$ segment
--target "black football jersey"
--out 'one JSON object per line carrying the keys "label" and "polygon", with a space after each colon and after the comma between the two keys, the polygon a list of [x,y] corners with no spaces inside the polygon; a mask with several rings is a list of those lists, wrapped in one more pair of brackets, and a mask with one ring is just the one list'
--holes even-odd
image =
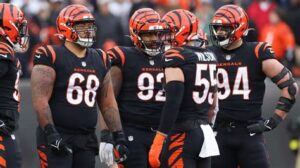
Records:
{"label": "black football jersey", "polygon": [[184,76],[184,94],[179,113],[177,118],[177,122],[185,120],[192,120],[197,119],[208,120],[208,111],[213,101],[213,95],[216,91],[216,83],[217,85],[216,76],[216,65],[217,61],[215,56],[210,50],[204,49],[197,47],[186,47],[188,46],[180,48],[174,48],[167,51],[164,55],[164,61],[165,67],[176,67],[180,68],[183,72]]}
{"label": "black football jersey", "polygon": [[0,112],[1,116],[5,115],[7,117],[11,117],[6,115],[15,115],[13,114],[6,114],[6,111],[10,111],[19,112],[20,103],[19,82],[19,78],[21,74],[21,66],[19,61],[16,57],[12,48],[6,44],[2,42],[0,42],[0,61],[4,61],[8,63],[8,71],[0,79]]}
{"label": "black football jersey", "polygon": [[236,49],[228,51],[217,47],[211,47],[211,48],[217,57],[218,61],[217,69],[218,73],[218,89],[219,107],[219,111],[217,115],[217,119],[228,121],[238,121],[242,122],[250,120],[257,120],[261,118],[261,108],[265,91],[265,85],[264,81],[266,76],[262,70],[262,61],[268,59],[275,59],[272,48],[266,43],[255,43],[245,42],[242,46]]}
{"label": "black football jersey", "polygon": [[86,56],[80,59],[64,46],[44,46],[37,49],[34,58],[34,63],[35,65],[39,64],[48,66],[53,68],[56,73],[56,77],[52,94],[49,104],[50,106],[54,123],[58,130],[68,133],[75,133],[79,132],[86,133],[90,132],[94,130],[97,122],[97,114],[96,99],[98,90],[101,86],[103,80],[110,67],[109,60],[106,55],[102,50],[91,49],[87,49]]}
{"label": "black football jersey", "polygon": [[161,54],[153,57],[147,55],[140,50],[134,47],[115,47],[110,50],[107,53],[110,57],[112,59],[111,64],[113,66],[117,66],[121,69],[123,77],[122,86],[119,94],[117,100],[119,108],[122,121],[123,124],[133,124],[137,126],[152,127],[157,128],[159,123],[161,111],[163,104],[165,100],[165,94],[162,88],[162,86],[164,79],[162,58]]}

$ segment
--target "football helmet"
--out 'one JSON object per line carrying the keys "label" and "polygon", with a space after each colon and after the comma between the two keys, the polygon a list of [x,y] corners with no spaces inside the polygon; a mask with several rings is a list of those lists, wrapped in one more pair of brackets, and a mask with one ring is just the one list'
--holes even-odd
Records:
{"label": "football helmet", "polygon": [[163,16],[162,21],[168,25],[170,30],[174,33],[173,37],[170,42],[172,46],[181,47],[179,46],[185,45],[188,41],[193,40],[194,40],[199,37],[198,34],[199,30],[200,32],[199,23],[199,19],[192,13],[186,10],[182,9],[177,9],[171,11],[167,13]]}
{"label": "football helmet", "polygon": [[82,5],[77,4],[75,5],[70,5],[64,8],[59,14],[57,18],[56,22],[58,33],[60,39],[75,43],[83,47],[91,47],[95,41],[96,31],[95,21],[94,17],[88,8]]}
{"label": "football helmet", "polygon": [[[161,39],[162,34],[165,32],[166,28],[161,22],[161,20],[160,16],[157,12],[150,8],[142,8],[138,10],[131,16],[129,23],[129,27],[130,37],[132,41],[136,47],[141,49],[150,56],[154,56],[162,52],[163,46],[163,42]],[[153,38],[144,38],[144,36],[151,37]]]}
{"label": "football helmet", "polygon": [[13,48],[15,52],[26,52],[28,48],[28,44],[29,40],[27,21],[22,11],[17,7],[11,4],[7,3],[0,3],[0,12],[1,10],[0,19],[0,24],[1,22],[0,29],[0,37],[7,41],[9,45]]}
{"label": "football helmet", "polygon": [[216,11],[211,21],[210,26],[210,27],[212,42],[216,45],[223,47],[227,47],[231,45],[234,42],[241,39],[242,36],[246,36],[248,33],[248,28],[249,20],[247,15],[245,11],[240,7],[236,5],[224,5]]}

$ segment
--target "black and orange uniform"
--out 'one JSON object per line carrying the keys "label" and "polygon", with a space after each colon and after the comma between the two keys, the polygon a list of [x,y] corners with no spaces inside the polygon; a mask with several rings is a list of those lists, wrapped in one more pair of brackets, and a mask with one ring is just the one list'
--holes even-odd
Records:
{"label": "black and orange uniform", "polygon": [[[264,81],[266,77],[262,69],[262,61],[268,59],[275,59],[273,52],[270,46],[265,43],[249,42],[244,42],[239,48],[232,50],[224,50],[218,47],[211,47],[218,60],[218,64],[217,68],[218,72],[218,87],[219,109],[216,120],[215,127],[217,134],[216,138],[220,149],[220,156],[214,158],[212,162],[213,168],[219,168],[221,167],[236,168],[238,163],[241,168],[267,168],[269,165],[263,138],[263,134],[250,135],[246,127],[249,125],[262,119],[261,116],[262,112],[261,108],[263,101],[265,90],[265,85]],[[249,162],[249,158],[254,161]]]}
{"label": "black and orange uniform", "polygon": [[124,163],[126,168],[149,167],[148,160],[148,153],[157,128],[159,124],[161,111],[165,99],[165,95],[162,86],[164,79],[162,55],[150,56],[145,53],[140,49],[133,47],[119,47],[117,46],[107,51],[107,53],[111,59],[111,67],[116,66],[120,68],[123,76],[122,84],[117,100],[124,132],[128,138],[128,147],[130,151],[130,154],[128,158]]}
{"label": "black and orange uniform", "polygon": [[[164,58],[164,66],[167,68],[180,68],[184,75],[184,91],[178,113],[176,117],[175,123],[171,129],[171,131],[163,127],[163,123],[160,124],[159,132],[160,131],[168,134],[162,157],[162,167],[176,167],[180,168],[187,167],[207,168],[210,167],[210,158],[200,158],[199,156],[204,140],[203,132],[200,126],[209,124],[208,117],[208,113],[212,103],[213,103],[213,96],[216,91],[216,58],[211,51],[197,47],[184,46],[180,48],[174,48],[167,51]],[[171,116],[161,116],[164,117],[171,118]]]}
{"label": "black and orange uniform", "polygon": [[42,46],[36,50],[34,60],[34,65],[43,65],[51,67],[55,70],[56,76],[52,93],[49,103],[54,124],[57,130],[61,135],[64,140],[70,147],[73,151],[72,155],[61,156],[53,152],[47,144],[45,135],[43,131],[39,126],[37,129],[37,142],[38,150],[41,161],[41,165],[48,165],[48,167],[62,167],[66,168],[75,167],[94,167],[95,163],[95,156],[98,152],[98,143],[95,133],[95,129],[98,117],[96,103],[95,99],[102,82],[110,67],[109,60],[106,55],[102,50],[90,49],[88,47],[85,57],[79,58],[70,51],[64,46]]}
{"label": "black and orange uniform", "polygon": [[19,146],[14,133],[18,126],[20,107],[19,80],[21,73],[21,66],[17,57],[16,59],[15,53],[12,48],[5,43],[0,42],[0,167],[8,168],[12,167],[21,168],[21,156]]}

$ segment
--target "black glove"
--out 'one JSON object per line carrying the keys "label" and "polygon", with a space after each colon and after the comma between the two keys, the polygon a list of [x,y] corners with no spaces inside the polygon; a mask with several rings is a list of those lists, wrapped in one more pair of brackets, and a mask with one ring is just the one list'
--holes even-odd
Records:
{"label": "black glove", "polygon": [[118,163],[122,162],[126,160],[129,154],[129,150],[127,146],[127,143],[125,135],[123,131],[115,131],[117,132],[113,132],[113,139],[115,143],[114,152],[115,161]]}
{"label": "black glove", "polygon": [[9,136],[7,137],[11,136],[12,132],[12,130],[8,127],[7,126],[3,120],[0,120],[0,134],[4,136]]}
{"label": "black glove", "polygon": [[248,125],[247,128],[250,134],[257,133],[262,133],[268,131],[270,131],[277,127],[278,125],[282,120],[282,118],[276,114],[273,114],[275,115],[269,118],[269,119],[264,121],[260,121],[254,124]]}
{"label": "black glove", "polygon": [[107,129],[103,129],[105,130],[101,130],[100,136],[102,136],[100,138],[101,142],[110,143],[110,144],[114,144],[113,141],[112,135],[110,131]]}
{"label": "black glove", "polygon": [[48,144],[52,149],[55,153],[62,154],[71,154],[73,153],[71,148],[69,148],[65,142],[63,140],[61,136],[57,131],[54,126],[55,125],[49,124],[45,126],[44,131],[46,135],[46,137]]}

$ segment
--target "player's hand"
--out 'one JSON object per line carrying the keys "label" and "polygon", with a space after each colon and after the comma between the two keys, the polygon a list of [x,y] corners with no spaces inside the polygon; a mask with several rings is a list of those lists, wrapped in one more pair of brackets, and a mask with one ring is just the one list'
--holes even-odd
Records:
{"label": "player's hand", "polygon": [[73,153],[71,148],[69,148],[65,142],[63,140],[61,136],[57,131],[53,125],[51,124],[49,124],[45,126],[44,131],[46,135],[46,137],[48,144],[54,152],[61,154],[71,154]]}
{"label": "player's hand", "polygon": [[129,150],[127,146],[127,143],[125,135],[123,131],[115,131],[117,132],[113,132],[113,139],[115,143],[114,152],[114,157],[116,162],[118,163],[122,162],[126,160],[129,154]]}
{"label": "player's hand", "polygon": [[166,138],[166,135],[158,131],[157,132],[154,139],[149,152],[149,157],[148,159],[150,164],[152,168],[159,168],[160,166],[160,156],[163,146],[164,142]]}
{"label": "player's hand", "polygon": [[248,130],[251,136],[251,134],[261,133],[265,132],[270,131],[277,127],[277,126],[282,120],[282,118],[276,114],[272,117],[271,117],[268,119],[264,121],[260,121],[256,123],[252,124],[248,126],[247,127]]}
{"label": "player's hand", "polygon": [[112,164],[113,166],[114,159],[114,155],[113,150],[114,150],[112,137],[110,131],[108,130],[102,130],[101,133],[101,141],[99,147],[99,154],[100,162],[105,163],[109,168]]}
{"label": "player's hand", "polygon": [[3,120],[0,120],[0,135],[7,136],[11,136],[12,130],[8,127],[7,126]]}

